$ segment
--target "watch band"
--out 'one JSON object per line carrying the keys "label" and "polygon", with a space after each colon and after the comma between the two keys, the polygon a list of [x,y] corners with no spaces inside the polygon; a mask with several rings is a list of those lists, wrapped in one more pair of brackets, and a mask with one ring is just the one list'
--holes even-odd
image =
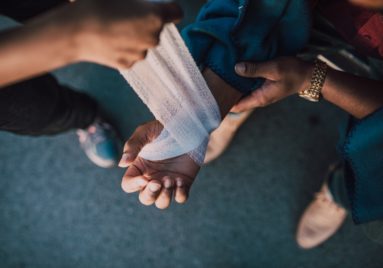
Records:
{"label": "watch band", "polygon": [[299,92],[299,96],[309,101],[315,102],[319,102],[321,95],[322,90],[324,85],[328,70],[328,65],[320,60],[316,60],[314,65],[314,69],[311,80],[309,88]]}

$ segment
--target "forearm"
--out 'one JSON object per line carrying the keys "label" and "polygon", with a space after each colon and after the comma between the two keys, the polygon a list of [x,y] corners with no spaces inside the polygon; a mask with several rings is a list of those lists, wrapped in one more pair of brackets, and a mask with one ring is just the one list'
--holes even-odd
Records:
{"label": "forearm", "polygon": [[381,107],[383,107],[383,82],[364,78],[333,70],[329,70],[322,92],[324,99],[330,102],[344,110],[355,117],[360,119],[372,113]]}
{"label": "forearm", "polygon": [[69,34],[70,29],[63,27],[60,22],[59,13],[54,12],[32,21],[25,26],[0,33],[0,87],[2,87],[58,68],[73,62],[76,56],[73,49],[74,41]]}
{"label": "forearm", "polygon": [[234,105],[239,101],[243,94],[232,87],[228,84],[210,69],[206,69],[203,71],[203,75],[212,93],[215,98],[220,109],[221,115],[223,119],[226,116]]}

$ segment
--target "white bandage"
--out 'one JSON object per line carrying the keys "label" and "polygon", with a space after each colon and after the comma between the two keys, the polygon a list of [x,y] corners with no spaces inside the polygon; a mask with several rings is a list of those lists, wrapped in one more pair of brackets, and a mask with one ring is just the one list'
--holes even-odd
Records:
{"label": "white bandage", "polygon": [[137,63],[130,69],[121,73],[157,119],[165,128],[157,139],[144,147],[139,155],[145,159],[155,161],[167,159],[182,155],[187,153],[197,164],[202,165],[203,163],[210,133],[219,126],[221,119],[219,108],[202,75],[174,24],[167,24],[162,32],[159,46],[149,51],[145,60]]}

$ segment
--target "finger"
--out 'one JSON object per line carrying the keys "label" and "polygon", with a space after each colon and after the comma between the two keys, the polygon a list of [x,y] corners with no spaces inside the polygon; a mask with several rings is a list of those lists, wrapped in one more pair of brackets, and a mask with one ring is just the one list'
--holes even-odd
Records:
{"label": "finger", "polygon": [[130,138],[125,144],[123,153],[124,152],[119,164],[120,167],[127,167],[135,160],[142,149],[146,144],[150,143],[157,138],[160,134],[163,128],[162,124],[158,121],[152,121],[137,128]]}
{"label": "finger", "polygon": [[126,51],[121,50],[120,53],[123,55],[118,58],[115,68],[119,70],[126,70],[132,68],[134,64],[145,59],[147,54],[147,50],[145,49],[144,49],[140,51],[136,51],[124,50]]}
{"label": "finger", "polygon": [[188,199],[190,186],[189,186],[184,182],[182,178],[178,178],[176,181],[176,187],[177,185],[175,192],[175,201],[180,204],[182,204],[186,202],[187,200]]}
{"label": "finger", "polygon": [[148,180],[145,178],[140,176],[140,177],[127,178],[127,179],[124,178],[121,185],[123,190],[127,193],[132,193],[140,191],[146,187],[148,183]]}
{"label": "finger", "polygon": [[122,180],[121,185],[122,189],[127,193],[131,193],[135,192],[140,191],[145,188],[149,181],[148,179],[141,175],[141,172],[136,166],[132,165],[126,172]]}
{"label": "finger", "polygon": [[140,49],[134,50],[127,48],[129,49],[120,49],[121,57],[121,59],[125,59],[126,61],[135,62],[140,61],[146,58],[147,53],[147,49]]}
{"label": "finger", "polygon": [[155,202],[156,207],[160,209],[165,209],[169,207],[171,202],[171,199],[173,194],[174,184],[172,179],[166,176],[163,182],[163,188],[156,201]]}
{"label": "finger", "polygon": [[161,32],[157,32],[149,35],[149,36],[142,40],[141,45],[144,47],[142,48],[148,49],[153,48],[159,45],[160,41],[160,36]]}
{"label": "finger", "polygon": [[274,103],[288,96],[284,92],[282,83],[266,80],[262,86],[262,87],[254,91],[248,96],[239,101],[232,109],[232,111],[237,113],[261,107],[264,107]]}
{"label": "finger", "polygon": [[276,80],[279,75],[278,72],[277,63],[274,61],[268,61],[270,62],[258,63],[243,62],[235,65],[235,70],[238,75],[249,78],[265,78],[271,80]]}
{"label": "finger", "polygon": [[179,5],[175,3],[157,3],[153,5],[155,9],[163,20],[164,23],[168,23],[172,22],[177,23],[181,21],[184,15],[183,11]]}
{"label": "finger", "polygon": [[232,109],[232,111],[236,113],[240,113],[251,109],[257,108],[262,106],[264,101],[263,93],[261,90],[257,90],[253,92],[252,93],[252,94],[240,100]]}
{"label": "finger", "polygon": [[156,180],[151,180],[147,185],[144,190],[142,190],[139,196],[139,199],[141,203],[147,206],[154,204],[157,198],[160,193],[162,186],[160,182]]}
{"label": "finger", "polygon": [[118,59],[116,64],[113,67],[119,70],[124,70],[129,69],[134,65],[134,61],[131,61],[131,60],[124,57],[122,57]]}

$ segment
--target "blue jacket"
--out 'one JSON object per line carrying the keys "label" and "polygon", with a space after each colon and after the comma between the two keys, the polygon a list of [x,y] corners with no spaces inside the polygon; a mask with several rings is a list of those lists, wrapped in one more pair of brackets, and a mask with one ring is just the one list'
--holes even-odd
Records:
{"label": "blue jacket", "polygon": [[348,191],[351,203],[352,213],[353,218],[356,223],[364,223],[376,220],[383,219],[383,107],[381,109],[361,120],[351,119],[341,140],[339,145],[339,149],[345,161],[345,172]]}
{"label": "blue jacket", "polygon": [[201,10],[196,22],[183,29],[183,37],[196,62],[202,68],[209,67],[225,81],[232,86],[243,93],[247,93],[257,88],[262,84],[262,80],[248,79],[239,77],[234,70],[235,63],[242,61],[265,61],[279,56],[296,54],[306,43],[309,37],[310,23],[309,10],[305,0],[210,0]]}

